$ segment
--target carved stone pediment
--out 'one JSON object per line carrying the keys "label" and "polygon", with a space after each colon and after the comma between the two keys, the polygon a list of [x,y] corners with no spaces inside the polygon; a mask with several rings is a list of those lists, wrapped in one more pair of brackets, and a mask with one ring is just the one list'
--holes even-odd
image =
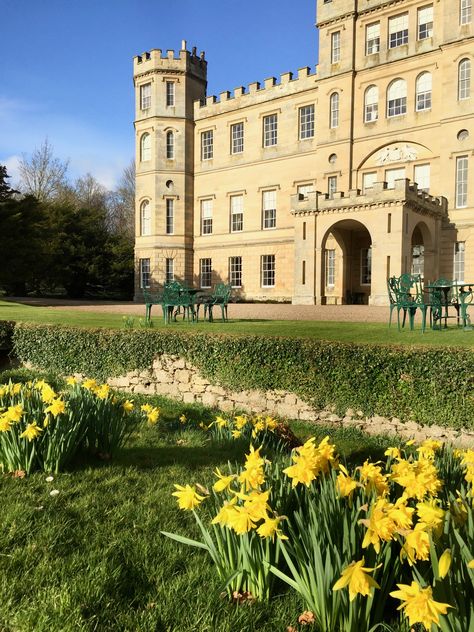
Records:
{"label": "carved stone pediment", "polygon": [[400,144],[395,144],[385,147],[375,155],[375,163],[377,166],[400,162],[409,162],[418,159],[418,152],[417,148],[406,143],[398,143]]}

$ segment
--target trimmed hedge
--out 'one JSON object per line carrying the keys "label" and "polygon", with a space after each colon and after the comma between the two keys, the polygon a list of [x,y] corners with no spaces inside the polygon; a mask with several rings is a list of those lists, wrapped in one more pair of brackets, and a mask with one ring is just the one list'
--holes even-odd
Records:
{"label": "trimmed hedge", "polygon": [[155,356],[165,353],[182,357],[194,364],[210,382],[235,390],[256,389],[268,390],[273,389],[292,391],[319,409],[332,404],[340,414],[350,407],[370,415],[394,416],[427,424],[435,423],[456,428],[474,427],[474,353],[470,350],[454,348],[411,348],[375,345],[364,345],[272,337],[219,335],[204,333],[178,333],[169,331],[85,329],[53,325],[16,324],[13,336],[14,353],[20,361],[28,361],[38,368],[65,374],[79,372],[98,379],[103,379],[150,367]]}

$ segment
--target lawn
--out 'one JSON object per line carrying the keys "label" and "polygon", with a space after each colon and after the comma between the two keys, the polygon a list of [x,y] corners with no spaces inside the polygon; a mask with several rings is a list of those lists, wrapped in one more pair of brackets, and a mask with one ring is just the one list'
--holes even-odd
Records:
{"label": "lawn", "polygon": [[[209,486],[213,481],[212,470],[216,467],[223,469],[228,461],[242,461],[246,446],[238,442],[213,444],[200,430],[166,429],[166,425],[184,411],[189,419],[209,421],[213,413],[204,407],[186,406],[158,398],[147,398],[149,402],[162,407],[162,421],[155,427],[142,426],[112,463],[95,460],[76,463],[72,469],[48,482],[45,474],[35,474],[26,479],[0,476],[0,502],[2,509],[0,536],[0,631],[5,632],[139,632],[279,632],[294,624],[303,608],[297,596],[282,585],[279,596],[269,606],[260,604],[237,606],[220,596],[223,589],[206,554],[178,544],[162,536],[160,530],[185,534],[191,538],[198,535],[193,516],[179,510],[172,495],[173,484],[200,483]],[[328,430],[347,461],[360,462],[370,452],[376,460],[388,443],[384,438],[368,437],[355,430],[334,430],[300,423],[294,428],[301,439],[313,434],[321,438]],[[60,491],[55,497],[49,494],[54,490]]]}
{"label": "lawn", "polygon": [[[312,338],[321,340],[379,344],[448,346],[467,347],[474,347],[474,331],[468,331],[452,326],[446,330],[436,331],[427,330],[423,335],[418,326],[413,332],[406,328],[399,333],[396,324],[389,329],[386,323],[300,321],[236,320],[224,323],[218,320],[212,323],[202,322],[195,324],[179,320],[175,323],[165,326],[161,317],[155,317],[152,322],[154,328],[184,331],[207,331],[215,333],[252,334],[267,336],[282,336]],[[122,315],[116,314],[57,309],[49,307],[29,306],[0,300],[0,320],[6,320],[71,325],[86,327],[123,328],[124,320]],[[139,318],[134,318],[135,326],[139,326]]]}

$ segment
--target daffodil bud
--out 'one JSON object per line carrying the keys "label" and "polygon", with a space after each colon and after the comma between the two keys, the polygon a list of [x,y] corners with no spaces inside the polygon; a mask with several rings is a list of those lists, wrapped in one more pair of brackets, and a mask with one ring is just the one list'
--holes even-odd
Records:
{"label": "daffodil bud", "polygon": [[448,573],[451,565],[452,560],[451,551],[450,549],[446,549],[443,553],[439,560],[439,578],[444,579]]}

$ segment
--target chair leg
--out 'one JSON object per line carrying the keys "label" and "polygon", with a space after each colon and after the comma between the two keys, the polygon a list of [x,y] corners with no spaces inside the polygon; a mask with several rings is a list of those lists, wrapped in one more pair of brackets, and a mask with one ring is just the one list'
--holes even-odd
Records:
{"label": "chair leg", "polygon": [[151,309],[152,305],[150,304],[146,304],[146,316],[145,320],[148,322],[150,321],[151,315]]}

